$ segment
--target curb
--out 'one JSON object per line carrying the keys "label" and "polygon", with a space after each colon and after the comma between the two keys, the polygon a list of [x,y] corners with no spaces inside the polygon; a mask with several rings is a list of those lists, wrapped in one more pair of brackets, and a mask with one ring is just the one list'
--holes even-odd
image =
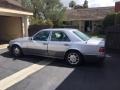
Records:
{"label": "curb", "polygon": [[8,44],[2,44],[4,45],[0,45],[0,51],[2,49],[6,49],[8,46]]}

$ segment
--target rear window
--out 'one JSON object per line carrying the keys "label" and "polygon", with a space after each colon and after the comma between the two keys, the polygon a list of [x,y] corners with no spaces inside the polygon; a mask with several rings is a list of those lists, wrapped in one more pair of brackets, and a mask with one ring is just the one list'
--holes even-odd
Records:
{"label": "rear window", "polygon": [[84,41],[87,41],[91,38],[89,36],[79,31],[73,31],[74,34],[78,36],[78,37]]}

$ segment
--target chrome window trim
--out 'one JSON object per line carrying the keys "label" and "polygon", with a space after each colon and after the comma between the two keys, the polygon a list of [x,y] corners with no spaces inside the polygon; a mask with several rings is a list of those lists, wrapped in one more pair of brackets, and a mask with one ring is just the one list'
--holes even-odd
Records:
{"label": "chrome window trim", "polygon": [[49,31],[49,35],[46,41],[49,41],[49,39],[51,31],[47,30],[41,30],[32,36],[32,40],[37,41],[42,41],[40,40],[34,40],[34,38],[38,33],[42,32]]}

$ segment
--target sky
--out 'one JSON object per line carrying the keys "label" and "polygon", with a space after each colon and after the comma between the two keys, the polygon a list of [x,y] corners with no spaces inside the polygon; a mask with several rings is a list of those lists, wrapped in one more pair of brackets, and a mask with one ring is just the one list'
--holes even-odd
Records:
{"label": "sky", "polygon": [[[120,0],[88,0],[89,4],[89,7],[101,7],[110,6],[114,6],[115,5],[115,1],[120,1]],[[69,2],[73,0],[62,0],[61,1],[64,5],[65,6],[69,6]],[[83,5],[84,1],[85,0],[74,0],[77,4]]]}

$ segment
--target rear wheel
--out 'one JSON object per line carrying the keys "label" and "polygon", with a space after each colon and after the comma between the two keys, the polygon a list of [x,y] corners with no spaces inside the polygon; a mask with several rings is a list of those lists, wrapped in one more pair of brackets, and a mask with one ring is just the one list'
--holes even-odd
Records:
{"label": "rear wheel", "polygon": [[65,58],[68,64],[72,66],[76,66],[82,64],[83,59],[82,58],[81,54],[79,52],[73,51],[68,52],[65,56]]}
{"label": "rear wheel", "polygon": [[22,55],[22,51],[20,47],[16,45],[12,47],[11,50],[12,55],[16,57],[20,57]]}

